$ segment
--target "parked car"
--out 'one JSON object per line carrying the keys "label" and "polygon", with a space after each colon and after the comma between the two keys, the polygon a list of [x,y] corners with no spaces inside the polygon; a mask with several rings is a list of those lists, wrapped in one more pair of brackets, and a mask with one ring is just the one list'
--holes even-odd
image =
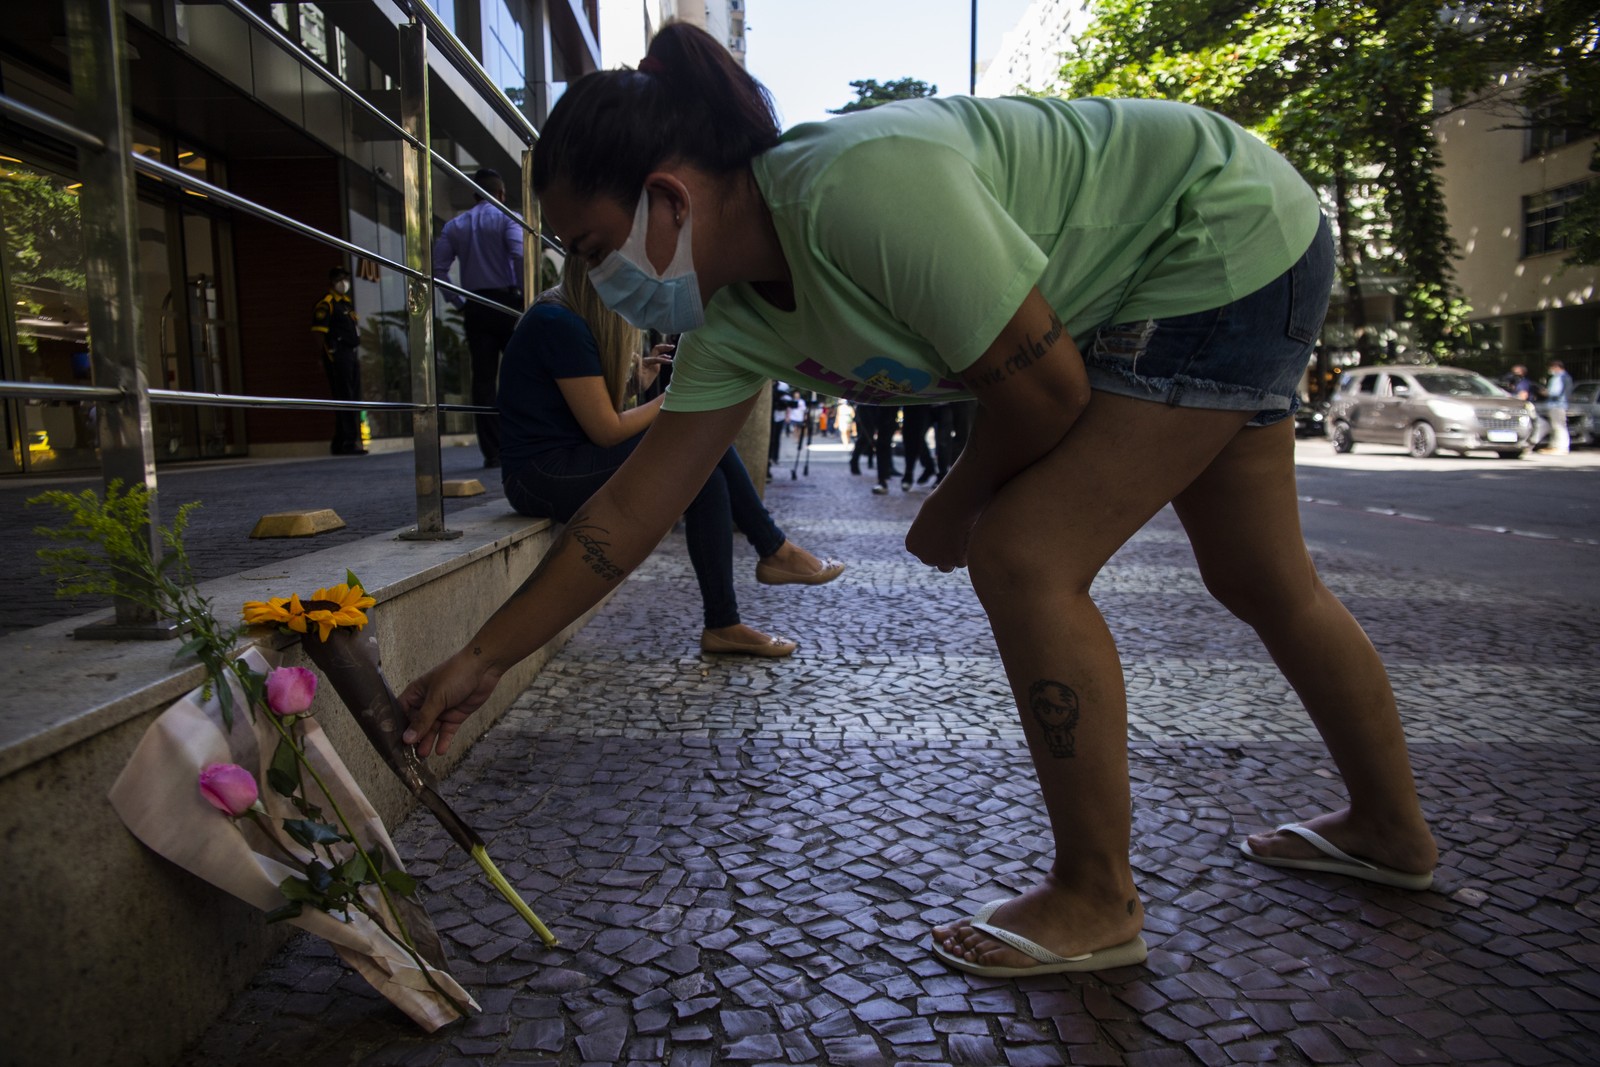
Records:
{"label": "parked car", "polygon": [[[1571,446],[1600,444],[1600,381],[1594,380],[1575,382],[1567,411],[1567,420]],[[1542,447],[1549,442],[1548,406],[1546,401],[1540,401],[1536,404],[1538,423],[1535,438],[1535,447]]]}
{"label": "parked car", "polygon": [[1492,451],[1505,458],[1521,458],[1533,444],[1537,421],[1534,406],[1515,397],[1478,373],[1456,368],[1420,365],[1398,365],[1357,368],[1344,373],[1329,409],[1330,435],[1336,452],[1349,453],[1357,443],[1403,445],[1413,457],[1426,458],[1443,449],[1465,454],[1470,451]]}
{"label": "parked car", "polygon": [[1303,401],[1294,414],[1296,437],[1327,437],[1327,419],[1328,401]]}

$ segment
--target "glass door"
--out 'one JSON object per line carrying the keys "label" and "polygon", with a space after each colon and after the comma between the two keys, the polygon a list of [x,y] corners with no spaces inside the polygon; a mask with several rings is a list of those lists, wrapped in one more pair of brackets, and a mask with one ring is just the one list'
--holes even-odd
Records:
{"label": "glass door", "polygon": [[[78,198],[80,184],[67,175],[12,155],[0,155],[0,266],[6,304],[3,371],[7,379],[58,384],[91,384],[84,256]],[[97,466],[95,415],[92,404],[49,400],[10,400],[5,403],[6,455],[0,470],[13,472],[81,470]]]}

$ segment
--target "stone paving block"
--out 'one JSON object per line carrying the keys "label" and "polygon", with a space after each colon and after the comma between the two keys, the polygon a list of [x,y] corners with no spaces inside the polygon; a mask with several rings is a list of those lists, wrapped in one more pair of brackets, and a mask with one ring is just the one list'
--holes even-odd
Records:
{"label": "stone paving block", "polygon": [[1578,653],[1600,616],[1551,625],[1542,603],[1481,589],[1432,589],[1441,611],[1465,596],[1496,625],[1460,623],[1459,645],[1440,645],[1417,626],[1416,588],[1399,604],[1366,560],[1342,569],[1335,553],[1320,562],[1385,652],[1409,724],[1418,784],[1444,849],[1436,890],[1411,894],[1341,878],[1251,866],[1235,850],[1243,833],[1344,804],[1343,791],[1305,718],[1251,635],[1207,600],[1170,513],[1132,540],[1095,585],[1127,660],[1136,870],[1147,910],[1148,965],[1105,973],[991,981],[951,972],[927,953],[928,926],[971,914],[977,903],[1028,888],[1053,858],[1015,711],[966,577],[926,574],[899,547],[919,496],[875,498],[823,463],[808,482],[772,487],[768,503],[794,537],[852,562],[841,581],[801,593],[740,585],[741,606],[752,620],[805,619],[812,632],[789,661],[710,663],[691,647],[698,599],[676,532],[553,662],[445,784],[564,943],[552,950],[527,940],[516,919],[420,816],[393,829],[399,849],[425,882],[437,928],[486,1014],[433,1036],[417,1035],[313,938],[295,938],[189,1053],[182,1067],[357,1062],[392,1055],[419,1063],[632,1062],[694,1067],[716,1063],[1205,1063],[1600,1062],[1600,866],[1586,844],[1600,782],[1600,709],[1579,671],[1539,679],[1512,727],[1485,711],[1484,693],[1525,692],[1499,662],[1508,621],[1548,627],[1552,648]]}

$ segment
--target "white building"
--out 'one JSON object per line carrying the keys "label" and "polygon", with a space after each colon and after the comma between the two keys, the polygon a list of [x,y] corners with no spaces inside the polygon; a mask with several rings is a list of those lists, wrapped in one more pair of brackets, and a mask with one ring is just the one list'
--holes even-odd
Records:
{"label": "white building", "polygon": [[665,21],[675,19],[699,26],[725,45],[742,66],[746,61],[745,26],[746,0],[610,0],[601,6],[602,38],[602,62],[605,67],[634,66],[644,54],[649,39]]}
{"label": "white building", "polygon": [[1061,53],[1068,48],[1074,37],[1090,20],[1090,0],[1033,0],[1016,26],[1005,34],[999,51],[983,71],[976,85],[976,96],[996,96],[1011,95],[1023,90],[1042,91],[1056,81],[1062,63]]}
{"label": "white building", "polygon": [[1558,227],[1567,206],[1594,177],[1588,168],[1596,138],[1577,139],[1561,129],[1535,132],[1517,127],[1525,119],[1510,111],[1468,108],[1448,116],[1437,128],[1446,211],[1452,236],[1459,246],[1457,281],[1489,353],[1525,363],[1537,377],[1549,358],[1562,359],[1577,378],[1600,376],[1600,266],[1572,266]]}

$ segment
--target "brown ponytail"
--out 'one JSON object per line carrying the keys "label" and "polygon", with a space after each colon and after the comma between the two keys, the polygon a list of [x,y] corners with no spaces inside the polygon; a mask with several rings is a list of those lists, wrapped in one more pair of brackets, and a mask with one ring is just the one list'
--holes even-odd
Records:
{"label": "brown ponytail", "polygon": [[640,71],[618,70],[590,73],[569,86],[552,111],[533,152],[532,183],[537,194],[559,181],[578,196],[604,195],[628,206],[635,203],[647,175],[668,160],[681,160],[720,176],[744,169],[755,156],[776,144],[780,131],[769,93],[712,37],[691,24],[671,21],[656,34]]}

